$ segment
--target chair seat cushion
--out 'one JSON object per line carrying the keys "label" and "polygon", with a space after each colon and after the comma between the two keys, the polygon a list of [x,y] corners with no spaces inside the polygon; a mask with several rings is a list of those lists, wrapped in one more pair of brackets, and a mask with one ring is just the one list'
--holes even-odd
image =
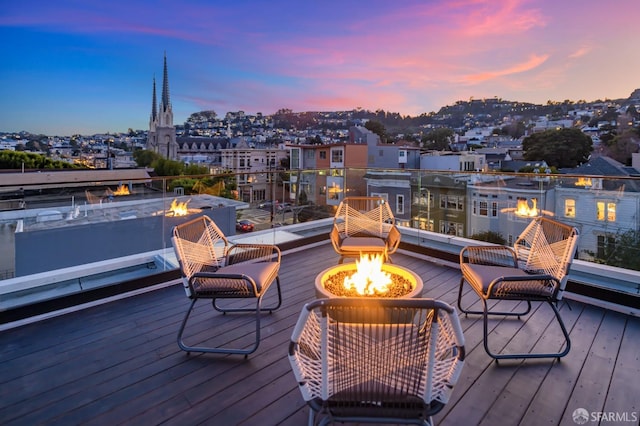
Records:
{"label": "chair seat cushion", "polygon": [[381,253],[386,249],[386,245],[385,241],[381,238],[375,237],[366,237],[352,236],[350,237],[346,237],[342,242],[340,246],[341,250],[349,252]]}
{"label": "chair seat cushion", "polygon": [[[198,297],[255,297],[267,289],[277,276],[279,269],[279,262],[258,262],[256,263],[242,263],[221,267],[215,272],[218,274],[237,275],[238,279],[220,278],[197,278],[194,283],[194,287]],[[254,293],[251,287],[246,280],[242,279],[240,275],[246,275],[255,281],[257,290],[257,294]]]}
{"label": "chair seat cushion", "polygon": [[262,290],[267,288],[276,277],[279,269],[279,264],[276,262],[260,262],[256,263],[242,263],[221,267],[223,268],[218,269],[218,273],[227,274],[244,274],[253,279],[256,283],[258,292],[262,292]]}
{"label": "chair seat cushion", "polygon": [[[554,289],[545,281],[538,280],[526,281],[509,281],[507,277],[523,277],[531,275],[520,269],[511,267],[464,263],[461,266],[461,271],[465,279],[474,289],[478,293],[484,297],[514,298],[531,297],[549,297]],[[506,279],[494,286],[491,296],[487,294],[490,283],[499,278]]]}

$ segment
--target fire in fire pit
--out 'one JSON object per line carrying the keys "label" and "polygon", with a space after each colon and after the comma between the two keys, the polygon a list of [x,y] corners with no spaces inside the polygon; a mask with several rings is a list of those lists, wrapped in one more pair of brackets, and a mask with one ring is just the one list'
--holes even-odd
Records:
{"label": "fire in fire pit", "polygon": [[188,204],[191,200],[190,199],[185,202],[178,202],[177,199],[174,199],[171,204],[169,210],[168,215],[179,216],[186,216],[188,213]]}
{"label": "fire in fire pit", "polygon": [[319,297],[420,297],[423,286],[422,280],[413,272],[399,266],[383,263],[382,255],[363,255],[354,263],[343,264],[332,267],[320,273],[316,279],[316,292]]}
{"label": "fire in fire pit", "polygon": [[121,183],[115,191],[113,191],[113,195],[117,196],[130,195],[130,192],[128,187]]}
{"label": "fire in fire pit", "polygon": [[364,254],[356,262],[356,271],[353,275],[344,277],[344,286],[345,290],[350,291],[354,290],[359,295],[367,295],[384,294],[388,292],[389,288],[393,281],[391,275],[386,272],[382,271],[383,257],[380,255],[368,255]]}

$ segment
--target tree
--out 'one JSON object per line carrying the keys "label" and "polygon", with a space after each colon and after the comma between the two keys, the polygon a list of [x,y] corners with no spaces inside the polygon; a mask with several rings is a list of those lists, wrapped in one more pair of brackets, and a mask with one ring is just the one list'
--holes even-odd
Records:
{"label": "tree", "polygon": [[449,146],[453,141],[454,131],[449,128],[439,128],[430,132],[423,136],[422,140],[425,148],[437,150],[447,150]]}
{"label": "tree", "polygon": [[158,176],[178,176],[184,174],[184,166],[183,162],[166,159],[161,157],[161,158],[155,160],[151,165],[154,170]]}
{"label": "tree", "polygon": [[605,152],[608,156],[625,165],[631,165],[632,154],[639,152],[640,142],[640,136],[637,129],[632,128],[628,128],[618,135],[607,141]]}
{"label": "tree", "polygon": [[640,270],[640,231],[633,230],[629,230],[623,233],[613,234],[607,234],[605,240],[612,242],[604,244],[600,257],[591,252],[588,253],[594,257],[596,262],[627,269]]}
{"label": "tree", "polygon": [[528,161],[544,160],[549,166],[559,168],[571,168],[587,161],[593,150],[593,143],[591,137],[585,134],[581,130],[574,128],[563,128],[561,129],[555,129],[533,134],[523,139],[524,159]]}
{"label": "tree", "polygon": [[364,127],[379,136],[382,143],[386,143],[388,136],[385,127],[381,122],[373,120],[370,120],[366,122]]}
{"label": "tree", "polygon": [[185,167],[184,174],[187,175],[204,175],[209,173],[209,168],[205,165],[194,164],[190,164]]}
{"label": "tree", "polygon": [[134,160],[139,167],[150,167],[153,162],[161,158],[161,155],[155,152],[148,150],[137,150],[133,152],[133,156]]}
{"label": "tree", "polygon": [[84,169],[85,167],[68,163],[63,161],[52,160],[43,155],[25,152],[21,152],[5,150],[6,151],[0,151],[0,169],[20,169],[24,166],[25,169]]}

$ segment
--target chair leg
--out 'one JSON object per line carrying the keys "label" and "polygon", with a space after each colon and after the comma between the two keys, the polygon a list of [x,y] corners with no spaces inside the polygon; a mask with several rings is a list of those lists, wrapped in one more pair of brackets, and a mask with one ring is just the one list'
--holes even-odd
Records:
{"label": "chair leg", "polygon": [[231,354],[238,354],[245,355],[245,359],[250,354],[256,351],[260,342],[260,306],[262,297],[259,297],[256,303],[256,339],[254,344],[251,348],[247,349],[217,347],[217,348],[198,346],[190,346],[185,343],[183,339],[183,334],[189,317],[195,304],[198,299],[194,298],[191,303],[183,320],[177,336],[177,342],[180,348],[188,354],[191,352],[214,353]]}
{"label": "chair leg", "polygon": [[[272,311],[276,310],[281,306],[282,302],[282,298],[280,280],[278,275],[276,278],[276,285],[277,289],[278,301],[275,306],[260,308],[260,312],[267,312],[271,313]],[[222,308],[216,304],[216,297],[212,301],[212,305],[215,310],[224,314],[231,312],[252,312],[255,310],[252,308]],[[263,295],[268,291],[268,287],[263,293]]]}
{"label": "chair leg", "polygon": [[497,361],[501,359],[528,359],[551,358],[556,358],[560,361],[560,358],[565,356],[569,353],[571,346],[570,337],[558,310],[552,301],[546,301],[551,307],[559,324],[565,339],[565,348],[561,352],[555,353],[526,353],[504,354],[495,354],[489,349],[488,338],[488,316],[489,314],[486,300],[483,299],[484,310],[483,319],[483,330],[484,334],[483,342],[486,353]]}

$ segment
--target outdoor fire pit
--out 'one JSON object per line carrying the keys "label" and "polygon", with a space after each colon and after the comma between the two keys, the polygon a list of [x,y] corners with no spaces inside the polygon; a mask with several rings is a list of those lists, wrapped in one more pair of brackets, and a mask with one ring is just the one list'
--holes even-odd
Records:
{"label": "outdoor fire pit", "polygon": [[[317,298],[353,297],[374,298],[421,298],[423,289],[423,280],[412,271],[397,265],[383,263],[381,255],[364,255],[354,263],[339,264],[326,269],[316,276],[315,289]],[[384,322],[384,319],[374,318],[364,318],[363,321],[375,323]]]}

